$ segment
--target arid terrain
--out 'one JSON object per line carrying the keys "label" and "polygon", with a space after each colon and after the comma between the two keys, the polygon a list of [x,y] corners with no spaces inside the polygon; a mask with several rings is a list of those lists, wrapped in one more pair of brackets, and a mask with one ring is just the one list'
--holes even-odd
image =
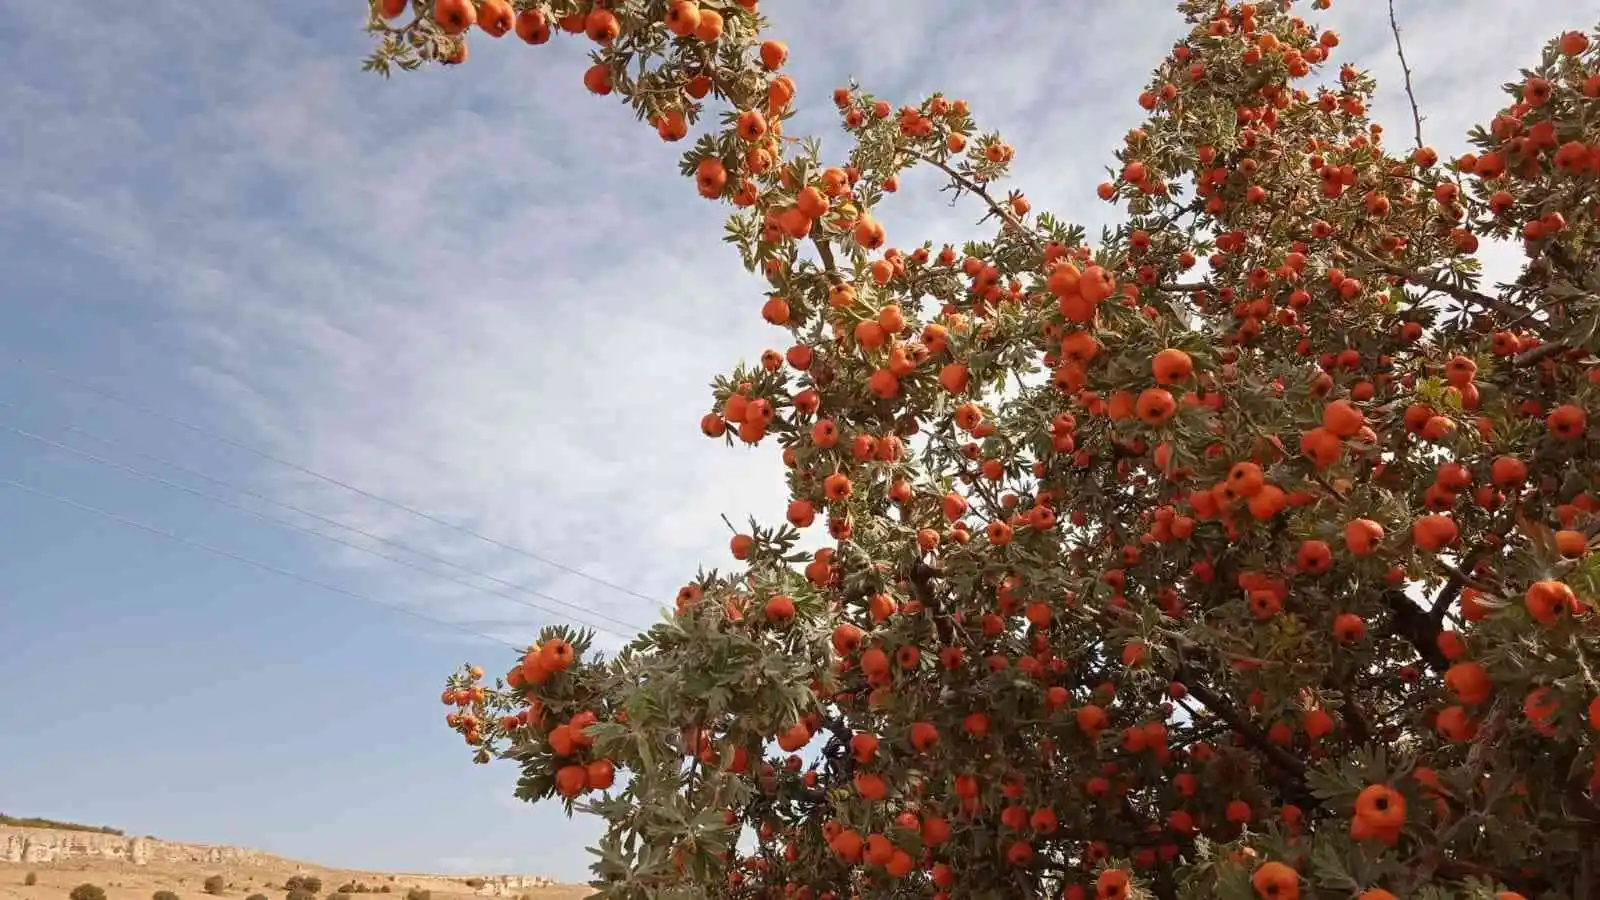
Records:
{"label": "arid terrain", "polygon": [[[428,900],[474,900],[493,896],[515,900],[579,900],[590,893],[585,886],[552,884],[547,878],[486,873],[478,876],[355,871],[299,862],[244,848],[174,842],[88,831],[22,827],[0,824],[0,900],[65,900],[74,887],[87,883],[102,887],[108,900],[150,900],[156,891],[170,891],[182,900],[243,900],[258,893],[271,900],[284,900],[287,881],[294,876],[313,877],[321,881],[318,900],[327,900],[344,888],[354,900],[370,895],[375,900],[405,900],[411,890],[429,891]],[[227,882],[219,895],[205,892],[204,883],[214,875]]]}

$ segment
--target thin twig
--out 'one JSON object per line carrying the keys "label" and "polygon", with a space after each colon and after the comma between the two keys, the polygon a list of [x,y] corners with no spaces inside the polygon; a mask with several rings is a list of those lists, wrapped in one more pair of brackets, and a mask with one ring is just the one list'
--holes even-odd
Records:
{"label": "thin twig", "polygon": [[1522,316],[1507,323],[1502,327],[1506,330],[1511,330],[1526,321],[1532,320],[1541,313],[1547,312],[1564,304],[1572,298],[1562,295],[1558,295],[1533,308]]}
{"label": "thin twig", "polygon": [[[1364,248],[1346,241],[1340,241],[1346,250],[1354,254],[1367,264],[1391,275],[1399,277],[1413,284],[1448,295],[1464,303],[1470,303],[1512,318],[1522,318],[1526,310],[1499,298],[1448,283],[1436,277],[1385,261]],[[1549,329],[1545,322],[1529,322],[1531,329],[1543,336],[1548,335]]]}
{"label": "thin twig", "polygon": [[[1436,559],[1435,564],[1449,576],[1452,584],[1456,584],[1462,587],[1469,587],[1482,592],[1491,592],[1491,588],[1479,582],[1468,572],[1441,559]],[[1440,596],[1435,601],[1435,606],[1431,607],[1430,611],[1437,615],[1442,615],[1444,609],[1448,607],[1447,592],[1442,591]]]}
{"label": "thin twig", "polygon": [[998,202],[978,183],[963,175],[947,164],[909,147],[902,150],[908,154],[933,165],[945,173],[959,188],[975,195],[984,201],[989,206],[991,213],[1027,237],[1036,248],[1043,245],[1038,235],[1021,222],[1013,213]]}
{"label": "thin twig", "polygon": [[1418,149],[1422,149],[1424,145],[1422,134],[1422,120],[1413,88],[1412,77],[1404,52],[1399,27],[1395,15],[1394,0],[1388,0],[1388,9],[1389,19],[1404,79],[1405,90],[1410,103],[1415,131],[1415,141]]}
{"label": "thin twig", "polygon": [[1481,561],[1503,542],[1515,524],[1516,519],[1514,506],[1489,533],[1496,539],[1491,542],[1487,534],[1463,557],[1459,569],[1441,560],[1436,560],[1450,577],[1446,584],[1435,597],[1429,608],[1429,613],[1436,621],[1441,621],[1451,605],[1458,599],[1464,587],[1470,587],[1488,594],[1490,589],[1476,582],[1472,575]]}

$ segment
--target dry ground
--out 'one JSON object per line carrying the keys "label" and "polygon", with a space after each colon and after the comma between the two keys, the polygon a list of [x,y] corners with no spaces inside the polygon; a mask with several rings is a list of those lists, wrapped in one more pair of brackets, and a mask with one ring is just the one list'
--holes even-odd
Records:
{"label": "dry ground", "polygon": [[[351,894],[351,900],[404,900],[407,889],[415,887],[431,891],[432,900],[482,900],[459,877],[365,872],[333,869],[280,859],[259,864],[223,863],[214,864],[153,862],[144,866],[111,860],[75,858],[47,864],[0,863],[0,900],[65,900],[72,888],[90,882],[104,889],[108,900],[150,900],[153,893],[162,889],[176,893],[181,900],[244,900],[257,892],[272,900],[284,900],[284,882],[293,875],[317,876],[322,882],[322,900],[347,882],[364,883],[374,889],[388,883],[391,893]],[[527,900],[582,900],[590,891],[581,885],[523,889],[519,895]],[[210,875],[222,875],[230,884],[219,898],[204,892],[201,885]],[[29,872],[37,874],[37,885],[26,886],[24,882]],[[518,894],[508,894],[504,900],[517,900]]]}

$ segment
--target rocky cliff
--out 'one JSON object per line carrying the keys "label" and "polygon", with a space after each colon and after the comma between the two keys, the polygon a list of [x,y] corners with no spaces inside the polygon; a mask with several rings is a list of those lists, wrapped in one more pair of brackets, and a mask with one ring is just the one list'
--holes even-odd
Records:
{"label": "rocky cliff", "polygon": [[253,850],[229,846],[166,842],[147,837],[133,837],[94,832],[8,826],[0,826],[0,861],[18,863],[47,863],[76,858],[119,860],[141,865],[157,862],[234,863],[248,864],[267,861],[271,856]]}
{"label": "rocky cliff", "polygon": [[[361,873],[319,866],[308,866],[255,850],[234,846],[170,842],[142,836],[134,837],[100,832],[0,825],[0,863],[39,864],[103,861],[145,866],[201,864],[261,866],[298,871],[313,869],[325,872],[328,891],[344,881],[360,881]],[[556,885],[553,879],[536,876],[510,875],[455,876],[409,874],[384,876],[389,881],[454,895],[467,894],[489,897],[515,897],[529,889]]]}

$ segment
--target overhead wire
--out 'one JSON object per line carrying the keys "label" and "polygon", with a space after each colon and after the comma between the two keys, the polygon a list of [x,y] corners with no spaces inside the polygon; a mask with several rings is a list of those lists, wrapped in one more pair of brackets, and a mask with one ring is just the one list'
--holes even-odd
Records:
{"label": "overhead wire", "polygon": [[18,481],[9,479],[0,479],[0,486],[10,487],[48,499],[76,509],[198,549],[234,560],[305,584],[391,609],[431,623],[451,628],[469,635],[504,645],[520,652],[526,648],[459,623],[429,615],[411,607],[378,599],[369,595],[320,580],[222,548],[216,547],[155,526]]}
{"label": "overhead wire", "polygon": [[454,523],[400,501],[393,500],[184,419],[148,406],[55,369],[45,364],[10,352],[3,360],[47,375],[84,391],[121,404],[142,413],[160,418],[203,436],[392,508],[552,567],[591,582],[655,604],[655,598],[527,549],[490,537],[466,526]]}
{"label": "overhead wire", "polygon": [[[537,611],[556,616],[565,614],[510,593],[474,584],[462,578],[434,571],[403,558],[383,553],[366,546],[261,512],[229,498],[219,496],[59,442],[1,421],[0,429],[77,456],[94,463],[118,469],[140,478],[205,499],[283,527],[365,553],[466,588],[499,597]],[[225,481],[139,451],[129,451],[199,477],[236,489],[246,496],[293,511],[479,577],[504,584],[567,608],[577,614],[610,622],[628,631],[624,633],[590,622],[579,623],[624,639],[647,628],[636,624],[562,600],[540,591],[479,572],[308,510],[230,485]],[[114,442],[69,425],[63,427],[115,446]],[[16,408],[0,400],[0,406]]]}

